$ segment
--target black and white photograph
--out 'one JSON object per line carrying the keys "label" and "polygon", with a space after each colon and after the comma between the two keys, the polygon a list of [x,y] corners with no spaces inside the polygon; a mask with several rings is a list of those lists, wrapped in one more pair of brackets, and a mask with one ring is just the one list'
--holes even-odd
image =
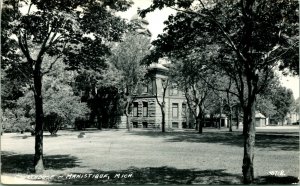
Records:
{"label": "black and white photograph", "polygon": [[1,0],[1,87],[1,147],[1,185],[120,185],[246,185],[253,184],[266,185],[299,184],[300,175],[299,140],[300,105],[299,88],[299,0]]}

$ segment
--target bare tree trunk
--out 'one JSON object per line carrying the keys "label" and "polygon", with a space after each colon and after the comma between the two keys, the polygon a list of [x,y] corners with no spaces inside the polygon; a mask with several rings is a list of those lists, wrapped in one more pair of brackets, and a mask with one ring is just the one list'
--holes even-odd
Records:
{"label": "bare tree trunk", "polygon": [[228,123],[229,127],[229,132],[232,132],[232,108],[230,105],[229,110],[229,125]]}
{"label": "bare tree trunk", "polygon": [[126,126],[129,132],[130,131],[131,131],[130,121],[130,117],[129,114],[126,114]]}
{"label": "bare tree trunk", "polygon": [[253,103],[248,103],[248,107],[244,108],[244,151],[243,164],[242,168],[243,172],[244,184],[249,184],[253,182],[254,178],[254,170],[253,166],[254,156],[255,136],[255,101],[254,99]]}
{"label": "bare tree trunk", "polygon": [[162,117],[162,132],[165,132],[165,115],[164,106],[164,102],[161,107]]}
{"label": "bare tree trunk", "polygon": [[198,133],[201,134],[203,133],[202,119],[203,113],[202,111],[203,111],[201,106],[199,106],[199,112],[196,118],[196,122],[198,126],[198,130],[199,128]]}
{"label": "bare tree trunk", "polygon": [[199,131],[199,121],[198,123],[197,118],[196,116],[196,121],[195,130],[198,131]]}
{"label": "bare tree trunk", "polygon": [[240,120],[239,115],[239,111],[237,107],[236,111],[236,115],[237,121],[236,129],[239,129],[239,124]]}
{"label": "bare tree trunk", "polygon": [[39,174],[43,173],[44,169],[43,160],[43,131],[44,117],[43,108],[42,87],[42,82],[41,65],[41,61],[36,61],[33,74],[34,82],[34,95],[36,111],[35,140],[35,148],[34,163],[35,173]]}
{"label": "bare tree trunk", "polygon": [[101,117],[99,112],[98,111],[97,115],[98,129],[101,130],[102,130],[102,124],[103,120],[102,122],[102,117]]}
{"label": "bare tree trunk", "polygon": [[129,130],[127,131],[131,131],[130,118],[130,116],[129,109],[132,101],[130,95],[127,95],[126,107],[125,108],[126,123],[126,128]]}
{"label": "bare tree trunk", "polygon": [[222,115],[222,100],[220,103],[220,115],[219,122],[218,129],[221,129]]}
{"label": "bare tree trunk", "polygon": [[199,114],[196,119],[196,124],[198,127],[198,133],[201,134],[203,133],[203,131],[201,123],[201,117],[200,119]]}
{"label": "bare tree trunk", "polygon": [[156,80],[155,81],[155,97],[157,102],[161,109],[162,117],[162,121],[161,126],[162,124],[161,128],[162,126],[162,132],[165,132],[165,98],[167,89],[169,82],[168,78],[166,81],[163,81],[162,79],[162,87],[163,89],[162,100],[161,104],[158,98],[158,90]]}

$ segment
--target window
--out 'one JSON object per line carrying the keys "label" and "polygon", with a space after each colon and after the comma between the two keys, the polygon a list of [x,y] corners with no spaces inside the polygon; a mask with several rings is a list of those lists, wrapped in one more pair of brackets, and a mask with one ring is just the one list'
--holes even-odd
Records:
{"label": "window", "polygon": [[148,93],[148,84],[144,84],[143,87],[143,93]]}
{"label": "window", "polygon": [[172,103],[172,117],[174,118],[178,118],[178,103]]}
{"label": "window", "polygon": [[148,116],[148,102],[143,102],[143,116],[146,117]]}
{"label": "window", "polygon": [[170,94],[171,95],[178,95],[178,90],[177,85],[173,83],[171,87]]}
{"label": "window", "polygon": [[186,110],[187,108],[185,103],[182,103],[182,116],[185,117],[186,115]]}
{"label": "window", "polygon": [[172,128],[178,128],[179,124],[178,126],[178,122],[172,122]]}
{"label": "window", "polygon": [[147,122],[143,122],[143,128],[148,128],[148,123]]}
{"label": "window", "polygon": [[133,128],[138,128],[138,122],[133,122]]}
{"label": "window", "polygon": [[134,117],[138,117],[138,102],[134,102],[133,105],[133,115]]}

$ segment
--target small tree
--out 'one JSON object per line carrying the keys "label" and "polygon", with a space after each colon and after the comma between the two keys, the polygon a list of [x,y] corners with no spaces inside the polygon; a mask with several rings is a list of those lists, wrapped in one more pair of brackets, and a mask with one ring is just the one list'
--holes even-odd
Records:
{"label": "small tree", "polygon": [[45,126],[48,131],[49,131],[52,136],[55,136],[60,127],[62,126],[63,120],[57,113],[50,113],[45,116]]}

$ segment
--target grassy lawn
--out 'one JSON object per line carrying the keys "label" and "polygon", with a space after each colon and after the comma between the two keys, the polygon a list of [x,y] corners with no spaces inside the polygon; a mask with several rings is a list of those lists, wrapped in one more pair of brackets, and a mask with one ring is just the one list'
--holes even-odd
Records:
{"label": "grassy lawn", "polygon": [[[164,134],[158,131],[146,130],[135,130],[131,132],[123,130],[85,131],[85,138],[78,138],[79,131],[59,131],[57,137],[50,137],[46,131],[44,140],[45,170],[43,175],[35,176],[32,172],[32,164],[34,149],[34,138],[29,133],[23,134],[12,134],[6,133],[1,136],[1,143],[2,181],[12,179],[35,180],[39,184],[43,176],[42,183],[88,184],[107,183],[150,184],[240,184],[242,179],[243,140],[240,130],[230,133],[225,129],[219,130],[205,128],[202,135],[197,134],[194,130],[169,132]],[[254,169],[257,183],[295,183],[299,174],[299,134],[297,128],[285,129],[275,129],[270,130],[257,129]],[[271,176],[269,171],[284,171],[284,175],[278,176]]]}

